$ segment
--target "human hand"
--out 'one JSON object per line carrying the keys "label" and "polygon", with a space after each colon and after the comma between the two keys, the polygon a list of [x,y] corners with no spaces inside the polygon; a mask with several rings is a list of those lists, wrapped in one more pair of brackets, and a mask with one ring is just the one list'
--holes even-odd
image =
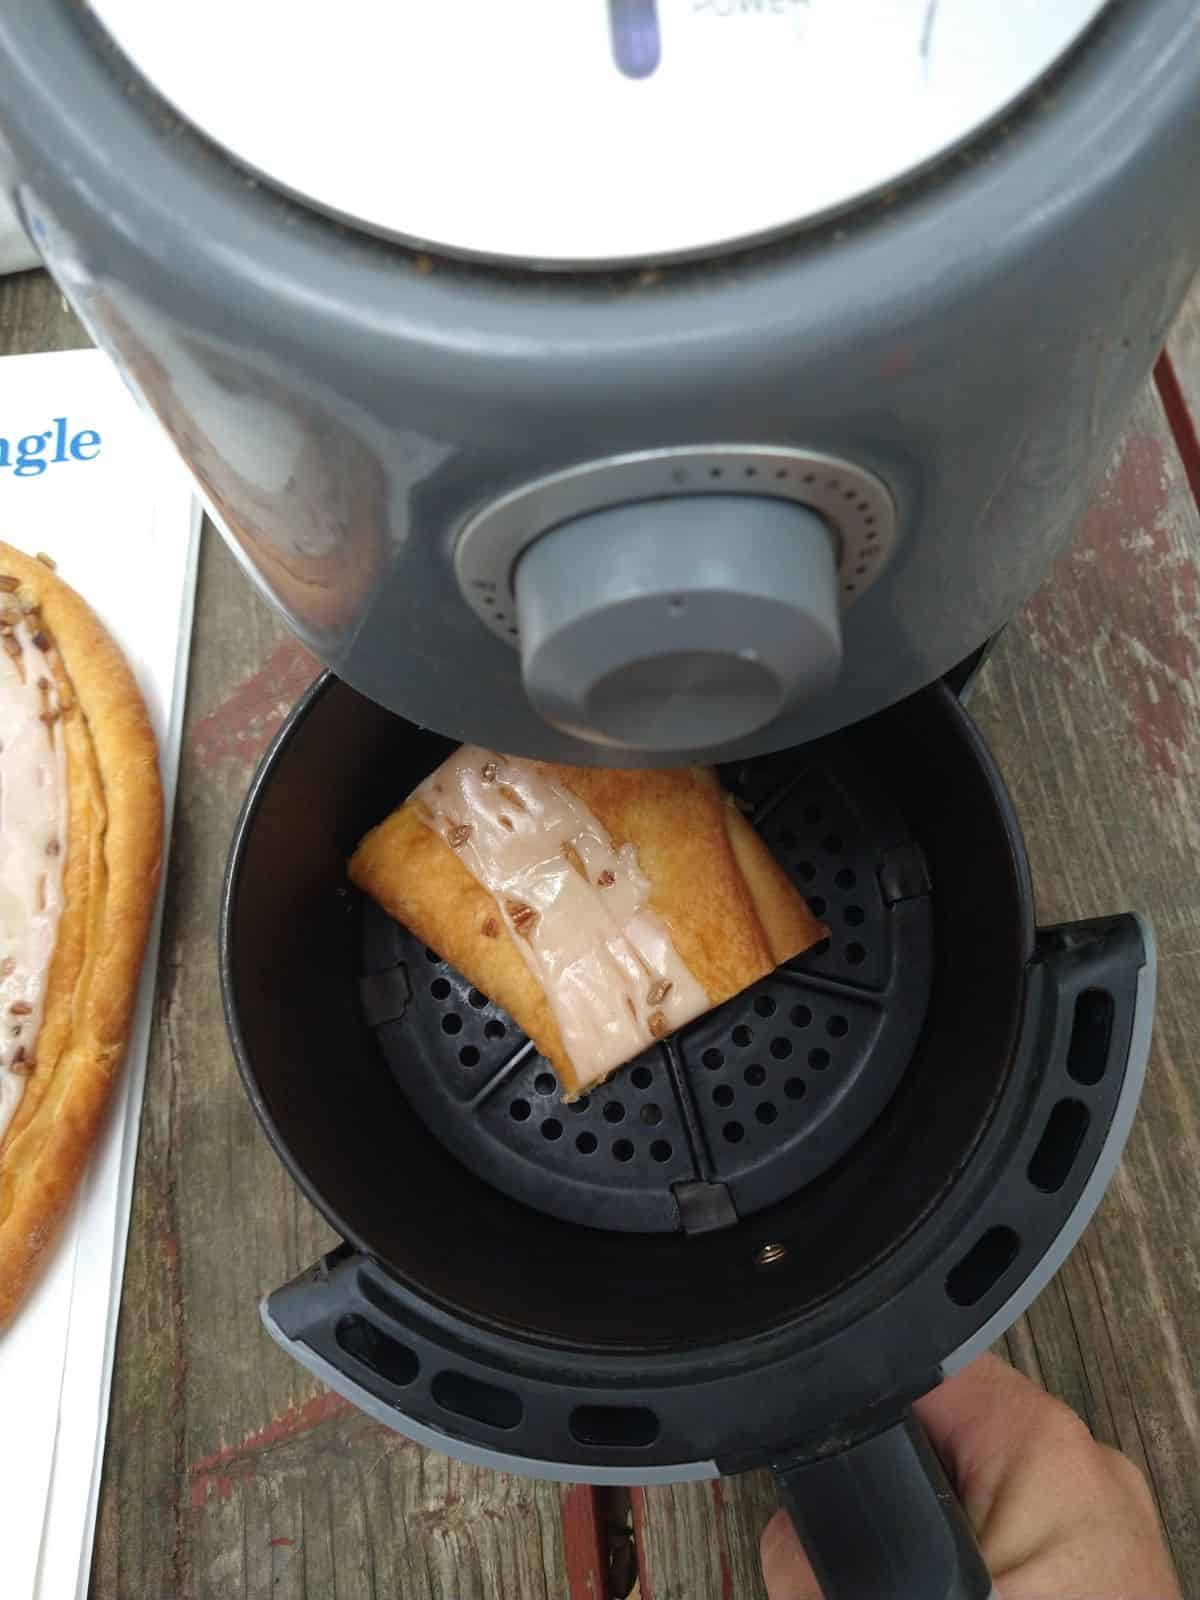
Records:
{"label": "human hand", "polygon": [[[1140,1471],[1124,1455],[1097,1443],[1076,1414],[994,1356],[983,1356],[918,1403],[915,1408],[973,1524],[1001,1600],[1182,1600],[1154,1503]],[[787,1514],[780,1512],[769,1522],[760,1543],[763,1571],[770,1600],[821,1600],[820,1588]]]}

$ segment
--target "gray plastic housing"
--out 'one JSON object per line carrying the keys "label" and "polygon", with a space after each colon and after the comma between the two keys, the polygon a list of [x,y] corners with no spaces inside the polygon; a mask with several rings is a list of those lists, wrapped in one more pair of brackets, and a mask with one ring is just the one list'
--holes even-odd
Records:
{"label": "gray plastic housing", "polygon": [[[1194,0],[1146,0],[1112,7],[1052,77],[999,128],[885,200],[751,252],[647,274],[546,275],[431,258],[354,233],[269,191],[179,122],[69,0],[10,0],[0,11],[0,178],[74,307],[176,439],[241,558],[303,638],[353,686],[418,722],[519,753],[574,762],[612,761],[612,751],[551,727],[528,703],[516,649],[487,631],[460,596],[452,559],[457,532],[484,504],[541,474],[626,451],[685,445],[789,444],[842,456],[880,475],[896,496],[901,536],[886,572],[844,617],[844,666],[834,683],[755,732],[691,757],[731,757],[806,741],[893,703],[970,655],[1034,589],[1071,532],[1200,258],[1200,61]],[[421,150],[398,146],[397,182]],[[630,763],[684,754],[638,750]]]}
{"label": "gray plastic housing", "polygon": [[829,687],[842,660],[833,536],[814,511],[782,500],[746,495],[682,496],[631,503],[573,519],[547,533],[519,558],[515,579],[526,692],[547,722],[585,739],[651,753],[727,744],[758,729],[794,703]]}

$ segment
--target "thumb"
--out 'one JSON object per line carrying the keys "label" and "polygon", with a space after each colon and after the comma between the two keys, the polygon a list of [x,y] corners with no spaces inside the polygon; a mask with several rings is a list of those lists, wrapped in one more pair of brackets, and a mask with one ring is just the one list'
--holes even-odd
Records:
{"label": "thumb", "polygon": [[780,1511],[773,1516],[763,1532],[760,1543],[760,1556],[768,1600],[822,1600],[822,1591],[787,1512]]}

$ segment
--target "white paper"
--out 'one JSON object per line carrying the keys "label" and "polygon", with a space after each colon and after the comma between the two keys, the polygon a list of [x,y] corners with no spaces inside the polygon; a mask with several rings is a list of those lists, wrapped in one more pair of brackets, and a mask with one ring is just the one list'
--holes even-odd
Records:
{"label": "white paper", "polygon": [[[159,740],[168,821],[172,814],[179,753],[199,521],[189,479],[158,427],[140,412],[103,354],[89,351],[0,359],[0,539],[55,558],[61,575],[89,601],[121,644],[139,681]],[[108,1403],[162,906],[156,914],[124,1073],[74,1211],[47,1271],[0,1344],[0,1496],[5,1534],[4,1600],[63,1600],[86,1591]]]}

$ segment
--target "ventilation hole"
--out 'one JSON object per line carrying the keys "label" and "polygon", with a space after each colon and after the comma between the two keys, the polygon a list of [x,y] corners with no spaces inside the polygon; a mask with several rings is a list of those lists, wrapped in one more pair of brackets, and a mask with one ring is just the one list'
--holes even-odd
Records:
{"label": "ventilation hole", "polygon": [[759,1123],[765,1125],[771,1125],[777,1120],[778,1112],[774,1104],[770,1102],[763,1102],[757,1106],[755,1114]]}
{"label": "ventilation hole", "polygon": [[711,1048],[704,1051],[702,1058],[704,1066],[711,1070],[719,1070],[724,1064],[724,1055],[719,1049]]}
{"label": "ventilation hole", "polygon": [[[867,543],[872,544],[877,540],[879,536],[877,531],[873,531],[867,534]],[[867,517],[866,521],[868,525],[875,519]],[[875,551],[871,551],[870,554],[875,554]]]}
{"label": "ventilation hole", "polygon": [[1067,1058],[1067,1070],[1073,1080],[1083,1085],[1093,1085],[1100,1082],[1106,1070],[1114,1017],[1114,1006],[1111,994],[1104,990],[1088,989],[1080,993],[1076,999]]}
{"label": "ventilation hole", "polygon": [[425,956],[430,963],[434,965],[442,965],[442,959],[438,953],[431,948],[426,947],[425,952]]}
{"label": "ventilation hole", "polygon": [[722,477],[722,469],[718,467],[710,468],[709,476],[713,479],[718,479]]}
{"label": "ventilation hole", "polygon": [[725,1124],[722,1131],[726,1141],[732,1144],[740,1143],[744,1139],[745,1131],[743,1125],[737,1121],[730,1121]]}
{"label": "ventilation hole", "polygon": [[630,1075],[633,1086],[641,1091],[647,1089],[651,1086],[653,1079],[652,1070],[643,1065],[634,1068]]}
{"label": "ventilation hole", "polygon": [[745,477],[750,478],[757,476],[757,469],[751,466],[744,469],[744,473]]}
{"label": "ventilation hole", "polygon": [[821,957],[827,954],[831,947],[831,940],[827,938],[822,940],[811,949],[807,954],[813,957]]}
{"label": "ventilation hole", "polygon": [[660,1427],[658,1419],[650,1409],[638,1407],[582,1406],[575,1409],[570,1413],[569,1426],[573,1438],[582,1445],[615,1448],[647,1447],[659,1438]]}
{"label": "ventilation hole", "polygon": [[339,1319],[335,1329],[335,1338],[339,1346],[355,1359],[395,1386],[402,1387],[410,1384],[419,1376],[420,1364],[417,1355],[408,1347],[377,1328],[368,1320],[356,1314],[348,1314]]}
{"label": "ventilation hole", "polygon": [[563,1124],[556,1118],[548,1118],[541,1123],[541,1134],[547,1141],[557,1141],[563,1134]]}
{"label": "ventilation hole", "polygon": [[820,918],[825,914],[826,908],[826,900],[821,896],[809,896],[808,901],[809,909],[815,917]]}
{"label": "ventilation hole", "polygon": [[1065,1182],[1079,1153],[1090,1123],[1090,1111],[1081,1101],[1064,1098],[1055,1105],[1049,1116],[1044,1130],[1028,1167],[1028,1177],[1033,1186],[1047,1194],[1057,1193]]}
{"label": "ventilation hole", "polygon": [[855,572],[856,576],[862,576],[866,574],[868,568],[864,565],[859,565],[855,567]]}
{"label": "ventilation hole", "polygon": [[851,488],[843,491],[844,497],[847,501],[854,501],[858,492]]}
{"label": "ventilation hole", "polygon": [[827,1068],[831,1060],[830,1053],[821,1046],[810,1050],[808,1057],[809,1066],[815,1070],[823,1070]]}
{"label": "ventilation hole", "polygon": [[479,1051],[474,1045],[463,1046],[459,1053],[460,1063],[465,1067],[473,1067],[478,1064],[480,1057]]}
{"label": "ventilation hole", "polygon": [[622,1103],[615,1100],[608,1100],[603,1107],[602,1114],[605,1121],[611,1124],[621,1123],[625,1118],[626,1112]]}
{"label": "ventilation hole", "polygon": [[488,998],[483,993],[476,989],[472,988],[469,993],[468,999],[471,1006],[475,1009],[482,1009],[488,1005]]}
{"label": "ventilation hole", "polygon": [[769,995],[759,995],[754,1002],[754,1010],[760,1017],[767,1018],[773,1016],[776,1010],[776,1002]]}
{"label": "ventilation hole", "polygon": [[511,1430],[521,1423],[524,1413],[520,1397],[513,1392],[457,1372],[443,1371],[433,1379],[432,1398],[442,1409],[493,1428]]}
{"label": "ventilation hole", "polygon": [[826,1031],[832,1038],[840,1038],[846,1035],[849,1027],[848,1020],[840,1014],[834,1014],[827,1019],[826,1026]]}
{"label": "ventilation hole", "polygon": [[549,1095],[554,1093],[557,1086],[557,1081],[554,1075],[548,1072],[541,1072],[534,1078],[534,1088],[537,1093],[543,1095]]}
{"label": "ventilation hole", "polygon": [[766,1081],[766,1071],[761,1065],[753,1064],[745,1069],[743,1076],[747,1085],[751,1087],[761,1086]]}
{"label": "ventilation hole", "polygon": [[575,1139],[575,1146],[578,1152],[583,1155],[590,1155],[596,1151],[598,1142],[596,1136],[590,1132],[583,1132]]}
{"label": "ventilation hole", "polygon": [[805,824],[811,826],[815,825],[821,821],[823,814],[822,809],[819,805],[813,804],[806,805],[801,814]]}
{"label": "ventilation hole", "polygon": [[802,1028],[809,1026],[813,1019],[813,1013],[807,1005],[797,1004],[790,1010],[790,1021],[795,1027]]}
{"label": "ventilation hole", "polygon": [[796,872],[799,879],[803,882],[810,882],[816,877],[816,866],[811,862],[806,860],[798,863],[796,867]]}
{"label": "ventilation hole", "polygon": [[966,1308],[976,1305],[995,1285],[1015,1260],[1020,1248],[1020,1240],[1015,1231],[1006,1226],[995,1226],[986,1231],[976,1243],[947,1275],[945,1288],[948,1296],[955,1305]]}
{"label": "ventilation hole", "polygon": [[792,1041],[783,1035],[772,1039],[770,1046],[770,1053],[775,1060],[784,1060],[789,1058],[793,1051]]}
{"label": "ventilation hole", "polygon": [[845,922],[851,926],[858,926],[863,923],[865,915],[863,908],[855,903],[845,907],[843,914]]}
{"label": "ventilation hole", "polygon": [[858,965],[863,963],[867,953],[865,948],[860,942],[850,942],[845,949],[845,959],[851,965]]}
{"label": "ventilation hole", "polygon": [[734,1104],[734,1091],[727,1085],[719,1085],[712,1093],[713,1102],[720,1108],[727,1109]]}
{"label": "ventilation hole", "polygon": [[488,607],[493,607],[495,603],[494,598],[490,595],[485,595],[483,598],[483,604]]}
{"label": "ventilation hole", "polygon": [[864,521],[867,526],[871,526],[875,523],[876,519],[873,514],[868,514],[864,519]]}
{"label": "ventilation hole", "polygon": [[509,1105],[510,1116],[514,1121],[521,1122],[528,1120],[531,1114],[531,1107],[528,1101],[521,1099],[516,1099]]}
{"label": "ventilation hole", "polygon": [[663,1114],[661,1109],[656,1103],[647,1103],[642,1106],[639,1114],[642,1122],[650,1127],[661,1123]]}
{"label": "ventilation hole", "polygon": [[496,621],[504,622],[506,619],[506,613],[501,612],[494,613]]}
{"label": "ventilation hole", "polygon": [[619,1139],[612,1145],[612,1154],[615,1159],[623,1163],[629,1162],[636,1152],[633,1143],[627,1139]]}
{"label": "ventilation hole", "polygon": [[857,508],[861,511],[867,511],[869,508],[869,502],[863,499],[859,499]]}
{"label": "ventilation hole", "polygon": [[781,481],[785,480],[787,478],[788,474],[786,469],[781,468],[776,470],[775,475],[776,480]]}
{"label": "ventilation hole", "polygon": [[753,1041],[753,1031],[745,1025],[739,1025],[732,1030],[732,1039],[734,1044],[742,1048],[748,1047]]}
{"label": "ventilation hole", "polygon": [[816,480],[816,475],[810,472],[805,474],[803,480],[805,484],[813,484]]}
{"label": "ventilation hole", "polygon": [[790,850],[795,848],[798,842],[797,837],[791,828],[783,828],[778,835],[778,843],[781,849],[786,850]]}
{"label": "ventilation hole", "polygon": [[502,1039],[506,1033],[506,1026],[497,1019],[490,1019],[485,1023],[484,1033],[487,1038],[493,1040]]}
{"label": "ventilation hole", "polygon": [[660,1139],[652,1142],[650,1146],[650,1155],[655,1162],[664,1163],[670,1160],[673,1152],[671,1144],[665,1140]]}
{"label": "ventilation hole", "polygon": [[843,587],[845,593],[853,593],[856,589],[856,585],[852,583],[846,583]]}
{"label": "ventilation hole", "polygon": [[452,987],[449,981],[444,978],[440,978],[433,981],[430,986],[430,993],[433,998],[440,1001],[449,997],[452,991]]}
{"label": "ventilation hole", "polygon": [[832,489],[836,489],[840,487],[840,479],[836,478],[831,478],[826,481],[826,486]]}
{"label": "ventilation hole", "polygon": [[843,850],[844,843],[843,839],[839,836],[835,834],[828,834],[822,842],[825,851],[830,854],[835,855],[839,854]]}
{"label": "ventilation hole", "polygon": [[449,1035],[457,1035],[463,1028],[462,1018],[455,1012],[451,1012],[443,1016],[441,1024],[443,1032]]}
{"label": "ventilation hole", "polygon": [[568,1104],[568,1111],[573,1114],[582,1114],[588,1109],[590,1102],[589,1098],[585,1093],[573,1101]]}
{"label": "ventilation hole", "polygon": [[852,869],[843,867],[835,875],[835,885],[842,890],[852,889],[856,884],[856,874]]}
{"label": "ventilation hole", "polygon": [[806,1086],[802,1079],[794,1077],[785,1080],[784,1091],[786,1097],[794,1101],[802,1099],[806,1092]]}

